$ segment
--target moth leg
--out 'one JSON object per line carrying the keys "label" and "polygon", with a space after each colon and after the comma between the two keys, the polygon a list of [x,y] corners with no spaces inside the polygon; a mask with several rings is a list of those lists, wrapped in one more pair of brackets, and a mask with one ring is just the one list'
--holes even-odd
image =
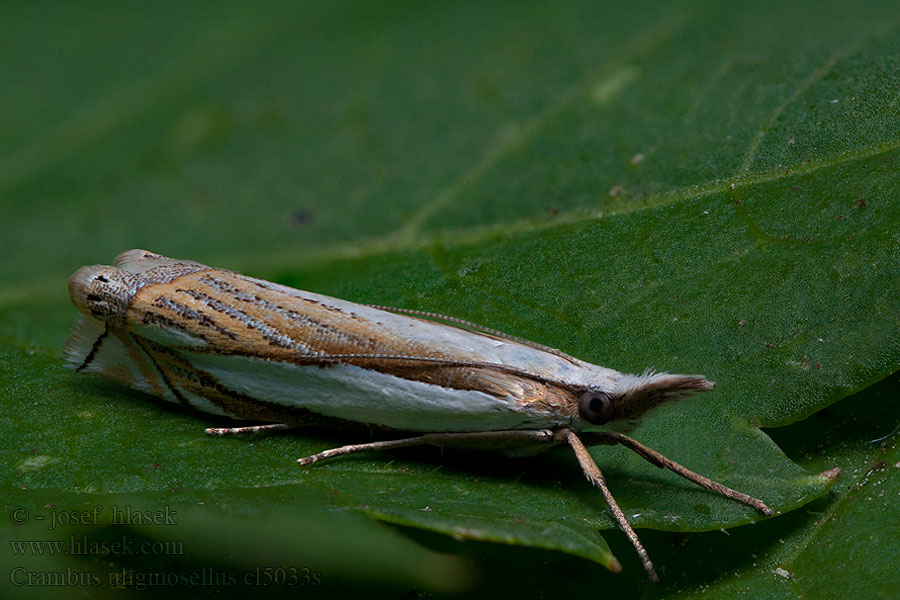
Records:
{"label": "moth leg", "polygon": [[649,462],[660,468],[666,468],[700,486],[729,498],[746,504],[760,511],[767,516],[774,514],[773,510],[758,499],[727,487],[717,482],[692,471],[628,436],[614,432],[597,432],[590,434],[590,441],[612,445],[620,444],[632,450]]}
{"label": "moth leg", "polygon": [[216,436],[237,435],[259,433],[259,432],[286,429],[290,427],[289,425],[280,423],[267,424],[252,426],[246,426],[226,428],[205,428],[205,434],[212,436]]}
{"label": "moth leg", "polygon": [[546,430],[502,430],[500,431],[448,433],[429,433],[409,438],[347,445],[322,451],[316,454],[298,459],[299,463],[303,466],[307,466],[319,461],[359,452],[384,450],[421,445],[430,445],[443,446],[450,445],[475,447],[480,446],[498,446],[536,442],[555,442],[552,431]]}
{"label": "moth leg", "polygon": [[615,500],[607,485],[603,475],[583,443],[571,429],[563,428],[556,432],[555,437],[561,441],[565,441],[572,448],[587,479],[601,491],[610,510],[619,527],[628,538],[632,544],[640,558],[650,581],[655,582],[658,578],[653,565],[645,549],[641,543],[637,535],[628,522],[623,512]]}

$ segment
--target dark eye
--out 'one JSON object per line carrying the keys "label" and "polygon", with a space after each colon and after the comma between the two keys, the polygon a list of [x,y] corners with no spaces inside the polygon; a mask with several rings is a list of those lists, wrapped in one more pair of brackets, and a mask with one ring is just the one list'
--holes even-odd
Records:
{"label": "dark eye", "polygon": [[592,424],[601,425],[606,423],[611,420],[614,416],[615,411],[613,403],[609,395],[603,392],[586,391],[578,398],[578,406],[581,417]]}

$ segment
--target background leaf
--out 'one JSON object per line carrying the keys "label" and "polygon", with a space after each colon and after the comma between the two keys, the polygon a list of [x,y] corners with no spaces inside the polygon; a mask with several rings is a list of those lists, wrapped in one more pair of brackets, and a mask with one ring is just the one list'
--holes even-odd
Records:
{"label": "background leaf", "polygon": [[[175,531],[189,549],[187,555],[66,559],[4,554],[9,569],[148,572],[165,568],[182,573],[211,566],[243,573],[255,565],[310,568],[333,590],[427,591],[437,594],[494,585],[583,593],[598,588],[656,595],[821,595],[834,588],[886,595],[897,586],[869,570],[895,554],[881,542],[883,524],[893,522],[896,382],[865,389],[900,367],[900,208],[898,204],[898,23],[887,4],[785,3],[599,6],[595,3],[225,3],[216,5],[9,5],[1,8],[0,117],[0,238],[6,259],[0,268],[0,371],[6,515],[20,506],[36,517],[120,504],[185,511]],[[528,460],[429,450],[358,456],[300,472],[292,459],[350,440],[324,431],[244,439],[206,439],[201,431],[211,420],[60,369],[58,354],[75,314],[66,297],[65,279],[81,264],[104,263],[133,246],[193,259],[352,300],[440,311],[507,331],[624,371],[702,372],[718,383],[717,391],[658,411],[635,431],[635,437],[691,468],[760,498],[788,515],[722,534],[656,533],[710,531],[751,522],[758,516],[611,447],[593,452],[664,575],[664,584],[648,592],[639,565],[615,530],[605,542],[595,530],[612,527],[599,495],[585,484],[571,456],[560,450]],[[12,516],[0,529],[5,542],[123,535],[164,539],[173,530],[100,524],[46,531],[42,522],[17,527]],[[618,579],[586,561],[511,545],[557,550],[609,566],[621,559],[626,573]],[[835,466],[845,469],[832,500],[820,497],[829,483],[815,474]],[[349,511],[392,522],[431,551]],[[462,544],[427,532],[505,543],[501,546]],[[844,397],[832,415],[776,430],[814,414]],[[34,585],[14,587],[17,595],[55,590]],[[828,588],[836,571],[846,586]],[[295,595],[296,586],[266,588]]]}

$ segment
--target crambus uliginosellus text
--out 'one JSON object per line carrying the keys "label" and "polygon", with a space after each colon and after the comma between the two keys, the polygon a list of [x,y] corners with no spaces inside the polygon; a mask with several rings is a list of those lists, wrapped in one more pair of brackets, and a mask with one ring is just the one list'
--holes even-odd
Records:
{"label": "crambus uliginosellus text", "polygon": [[622,444],[659,467],[665,467],[699,485],[771,515],[773,511],[761,501],[692,472],[620,432],[598,430],[599,426],[634,422],[656,406],[693,392],[711,390],[714,386],[702,376],[653,373],[630,375],[586,362],[553,349],[460,320],[431,313],[357,304],[142,250],[131,250],[116,257],[115,266],[86,266],[76,272],[69,281],[70,298],[83,316],[65,347],[65,359],[74,369],[111,378],[131,387],[206,412],[265,423],[257,426],[207,429],[210,434],[241,433],[303,425],[369,428],[408,434],[400,439],[344,446],[299,459],[302,465],[354,452],[428,444],[441,445],[548,448],[561,443],[571,447],[589,481],[601,490],[612,514],[637,551],[651,580],[658,579],[649,557],[610,492],[585,444]]}

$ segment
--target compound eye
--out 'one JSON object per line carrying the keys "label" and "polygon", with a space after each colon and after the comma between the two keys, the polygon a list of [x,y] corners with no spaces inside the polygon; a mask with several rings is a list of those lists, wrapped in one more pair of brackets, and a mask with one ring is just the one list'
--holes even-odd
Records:
{"label": "compound eye", "polygon": [[590,391],[586,391],[578,398],[578,406],[581,417],[592,424],[601,425],[610,421],[614,416],[615,411],[613,402],[609,395],[603,392]]}

